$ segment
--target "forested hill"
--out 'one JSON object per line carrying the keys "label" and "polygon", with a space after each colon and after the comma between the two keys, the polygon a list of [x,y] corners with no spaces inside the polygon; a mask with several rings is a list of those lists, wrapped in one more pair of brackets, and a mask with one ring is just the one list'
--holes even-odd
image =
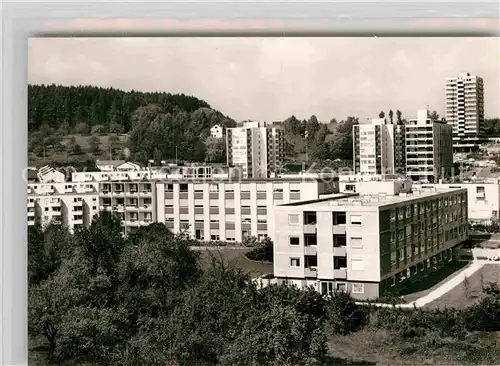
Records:
{"label": "forested hill", "polygon": [[29,85],[28,90],[28,119],[30,131],[37,130],[43,125],[47,125],[54,129],[73,130],[80,122],[88,125],[90,130],[93,126],[99,125],[109,128],[110,126],[128,133],[132,126],[132,115],[139,107],[154,104],[161,106],[163,111],[167,113],[175,113],[179,111],[190,113],[202,108],[212,109],[207,102],[182,94],[173,94],[161,92],[147,93],[133,91],[127,92],[111,88],[103,88],[92,86]]}

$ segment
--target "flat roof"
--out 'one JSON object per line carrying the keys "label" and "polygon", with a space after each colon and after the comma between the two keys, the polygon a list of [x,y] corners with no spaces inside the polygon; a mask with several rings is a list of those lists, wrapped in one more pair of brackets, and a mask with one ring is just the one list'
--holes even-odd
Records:
{"label": "flat roof", "polygon": [[357,207],[361,206],[368,207],[378,207],[390,205],[403,202],[427,198],[443,194],[467,190],[464,188],[456,188],[440,187],[436,189],[423,189],[414,191],[411,193],[404,193],[395,195],[383,194],[369,194],[347,193],[335,195],[325,198],[314,200],[297,202],[279,205],[277,207],[296,206],[308,206],[312,208],[318,207],[331,207],[340,206]]}

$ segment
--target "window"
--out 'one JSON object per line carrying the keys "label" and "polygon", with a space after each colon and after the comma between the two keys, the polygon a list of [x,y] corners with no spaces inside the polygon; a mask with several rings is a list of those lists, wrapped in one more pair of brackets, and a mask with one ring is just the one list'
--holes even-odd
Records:
{"label": "window", "polygon": [[355,225],[358,226],[362,225],[362,216],[360,215],[351,215],[350,217],[350,221],[351,225]]}
{"label": "window", "polygon": [[299,224],[300,217],[299,214],[289,214],[288,217],[289,224]]}
{"label": "window", "polygon": [[330,296],[334,294],[334,283],[332,282],[321,282],[321,294],[324,295]]}
{"label": "window", "polygon": [[364,284],[354,283],[352,285],[352,293],[355,294],[364,294]]}
{"label": "window", "polygon": [[300,267],[300,258],[290,258],[290,267]]}
{"label": "window", "polygon": [[347,288],[347,287],[346,283],[337,283],[336,286],[336,291],[341,292],[346,292]]}
{"label": "window", "polygon": [[333,225],[339,225],[346,224],[346,213],[344,212],[334,212],[333,215]]}
{"label": "window", "polygon": [[358,249],[362,249],[363,247],[363,245],[362,238],[358,238],[354,237],[352,238],[351,239],[351,248]]}
{"label": "window", "polygon": [[351,259],[351,269],[354,271],[363,271],[364,269],[364,260],[362,259]]}
{"label": "window", "polygon": [[220,240],[220,235],[211,235],[211,240],[215,240],[216,241]]}
{"label": "window", "polygon": [[300,245],[300,238],[295,236],[293,237],[289,237],[289,244],[292,245]]}
{"label": "window", "polygon": [[480,186],[476,187],[476,192],[479,193],[484,193],[485,191],[485,187],[483,186]]}

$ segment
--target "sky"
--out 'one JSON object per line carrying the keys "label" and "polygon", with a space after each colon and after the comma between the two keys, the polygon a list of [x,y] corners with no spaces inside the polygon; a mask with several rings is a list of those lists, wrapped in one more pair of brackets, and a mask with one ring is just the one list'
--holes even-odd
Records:
{"label": "sky", "polygon": [[315,114],[320,121],[340,120],[353,115],[363,120],[377,117],[380,111],[401,110],[404,117],[413,118],[418,110],[428,108],[444,116],[444,87],[446,79],[464,71],[484,78],[485,116],[491,118],[500,117],[500,38],[332,38],[250,38],[31,38],[28,45],[28,82],[34,84],[90,85],[140,91],[161,91],[191,95],[204,100],[214,108],[238,121],[250,119],[268,121],[285,119],[292,115],[302,119]]}

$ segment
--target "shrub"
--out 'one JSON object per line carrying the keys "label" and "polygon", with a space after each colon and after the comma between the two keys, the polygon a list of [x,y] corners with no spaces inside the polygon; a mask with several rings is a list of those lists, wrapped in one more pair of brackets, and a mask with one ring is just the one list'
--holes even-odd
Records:
{"label": "shrub", "polygon": [[246,252],[246,257],[251,260],[260,261],[270,262],[272,263],[274,259],[273,252],[273,243],[269,238],[265,238],[264,240],[258,243],[256,248],[247,253]]}
{"label": "shrub", "polygon": [[327,300],[327,328],[331,333],[345,335],[360,329],[367,323],[370,307],[362,307],[356,304],[349,294],[344,292],[337,292]]}

